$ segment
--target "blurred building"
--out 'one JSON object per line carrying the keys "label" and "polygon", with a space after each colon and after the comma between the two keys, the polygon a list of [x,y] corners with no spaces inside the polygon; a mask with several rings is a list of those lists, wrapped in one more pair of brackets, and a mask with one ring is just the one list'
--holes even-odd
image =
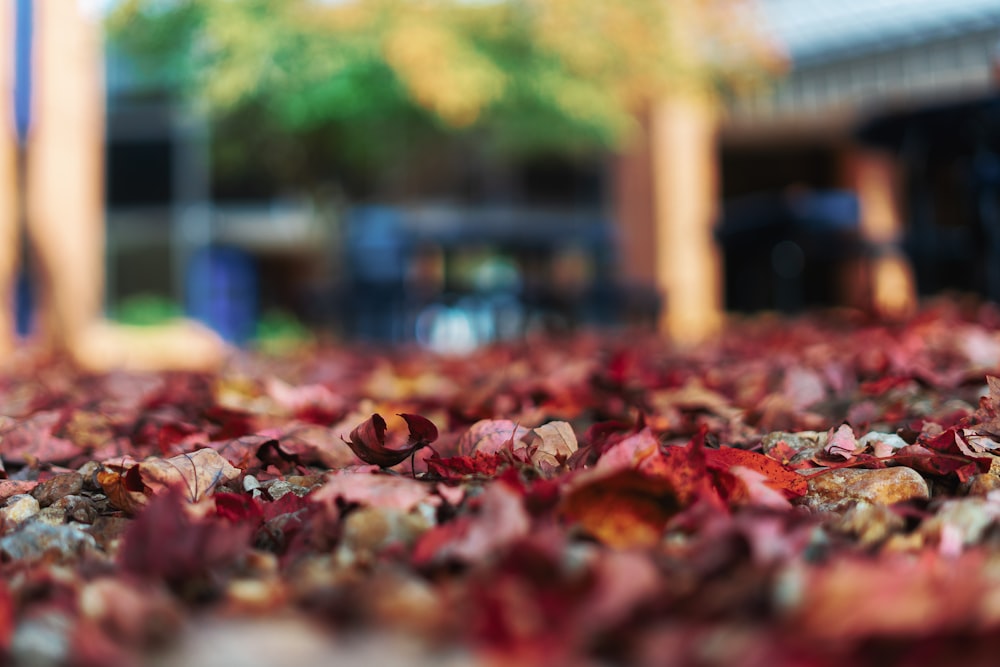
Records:
{"label": "blurred building", "polygon": [[334,249],[330,219],[306,199],[284,197],[266,184],[243,191],[221,193],[212,176],[209,123],[160,84],[142,77],[125,58],[111,51],[106,58],[107,104],[106,156],[107,254],[106,302],[112,315],[152,302],[169,303],[211,326],[230,341],[243,342],[253,337],[255,322],[268,306],[281,306],[290,311],[323,307],[307,301],[328,283]]}
{"label": "blurred building", "polygon": [[[765,229],[757,243],[772,235],[770,283],[747,295],[749,267],[740,268],[737,247],[730,244],[728,293],[731,305],[793,307],[813,303],[864,303],[863,283],[872,279],[872,262],[898,253],[911,261],[920,294],[951,288],[974,291],[1000,301],[1000,283],[995,275],[1000,256],[996,246],[1000,129],[1000,5],[992,0],[843,0],[833,3],[793,0],[759,0],[764,20],[789,57],[790,71],[769,90],[729,103],[720,134],[720,170],[724,203],[724,242],[757,225]],[[798,292],[789,292],[788,275],[802,277]],[[856,243],[851,240],[850,227],[856,227]],[[844,197],[858,200],[853,208]]]}
{"label": "blurred building", "polygon": [[[462,179],[450,181],[432,168],[395,201],[373,199],[351,210],[325,210],[306,200],[289,199],[260,182],[221,186],[211,179],[208,126],[140,77],[115,53],[108,57],[108,302],[113,310],[131,297],[149,292],[173,299],[235,340],[247,338],[254,319],[269,305],[284,306],[311,323],[330,324],[345,334],[459,347],[517,335],[534,325],[650,319],[660,305],[663,266],[672,267],[680,289],[665,305],[686,312],[697,310],[699,279],[683,281],[692,236],[719,242],[727,308],[793,310],[842,303],[904,310],[912,279],[908,260],[915,260],[917,286],[924,291],[956,286],[1000,297],[997,251],[997,55],[1000,42],[1000,7],[995,0],[759,0],[761,19],[788,57],[788,74],[755,95],[732,100],[667,137],[664,154],[677,156],[666,177],[656,175],[651,145],[640,145],[619,159],[590,163],[558,158],[511,163],[464,162]],[[682,199],[693,193],[681,176],[703,171],[705,188],[688,202],[695,229],[678,228],[664,243],[656,241],[656,188]],[[694,135],[708,141],[705,161],[691,164],[679,148]]]}

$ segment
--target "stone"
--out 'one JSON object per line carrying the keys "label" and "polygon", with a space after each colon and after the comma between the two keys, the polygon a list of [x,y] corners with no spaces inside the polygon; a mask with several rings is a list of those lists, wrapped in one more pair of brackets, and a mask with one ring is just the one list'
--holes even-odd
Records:
{"label": "stone", "polygon": [[[267,492],[272,500],[276,501],[288,493],[295,492],[296,487],[284,480],[276,480],[267,486]],[[299,495],[304,495],[300,493]]]}
{"label": "stone", "polygon": [[75,623],[68,613],[54,612],[27,619],[18,624],[11,640],[10,654],[15,664],[30,665],[41,667],[56,667],[70,662],[71,633]]}
{"label": "stone", "polygon": [[81,495],[67,495],[57,500],[47,509],[60,511],[66,521],[73,521],[85,524],[91,524],[96,518],[98,513],[93,501],[89,498]]}
{"label": "stone", "polygon": [[891,536],[905,529],[905,519],[886,505],[882,504],[874,504],[864,501],[858,501],[854,506],[850,507],[834,525],[837,530],[854,536],[860,545],[864,547],[869,547],[882,543]]}
{"label": "stone", "polygon": [[1000,503],[993,500],[979,497],[970,497],[944,501],[934,514],[922,522],[918,530],[931,542],[940,541],[951,531],[951,536],[959,540],[962,546],[970,546],[982,540],[986,530],[1000,518]]}
{"label": "stone", "polygon": [[338,557],[341,564],[351,564],[358,560],[365,562],[378,553],[395,545],[412,545],[418,537],[432,526],[432,521],[418,511],[405,512],[391,508],[363,507],[351,512],[344,520]]}
{"label": "stone", "polygon": [[33,496],[26,494],[18,494],[9,498],[6,504],[0,511],[0,517],[6,522],[16,524],[20,524],[37,515],[40,510],[40,506],[37,500]]}
{"label": "stone", "polygon": [[967,481],[960,485],[959,490],[969,496],[985,496],[991,492],[1000,489],[1000,477],[991,472],[972,475]]}
{"label": "stone", "polygon": [[88,491],[97,492],[103,488],[97,480],[97,474],[104,471],[105,467],[97,461],[91,460],[82,465],[77,471],[83,477],[83,488]]}
{"label": "stone", "polygon": [[54,526],[41,521],[32,521],[19,529],[0,538],[0,554],[8,560],[31,561],[56,556],[62,560],[80,557],[80,553],[89,549],[96,549],[97,545],[94,538],[79,527],[72,525],[60,525]]}
{"label": "stone", "polygon": [[89,533],[95,540],[98,546],[104,551],[110,554],[115,553],[126,530],[131,524],[132,520],[118,516],[98,516],[87,529]]}
{"label": "stone", "polygon": [[65,523],[65,513],[58,509],[54,509],[50,506],[41,509],[35,519],[52,526],[58,526]]}
{"label": "stone", "polygon": [[41,508],[47,507],[62,497],[69,495],[77,495],[82,491],[84,483],[84,476],[78,472],[71,472],[53,476],[52,478],[40,483],[31,491],[31,495],[37,500]]}
{"label": "stone", "polygon": [[861,501],[873,504],[889,505],[909,500],[929,498],[930,491],[927,483],[919,473],[911,468],[901,466],[881,469],[857,469],[853,468],[833,469],[812,477],[808,482],[808,492],[798,503],[816,511],[843,511]]}

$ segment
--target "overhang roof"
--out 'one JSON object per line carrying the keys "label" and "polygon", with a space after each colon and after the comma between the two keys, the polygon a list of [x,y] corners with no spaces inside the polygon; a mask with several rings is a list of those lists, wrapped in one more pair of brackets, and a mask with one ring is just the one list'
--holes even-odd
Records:
{"label": "overhang roof", "polygon": [[784,46],[794,67],[804,67],[871,53],[889,51],[910,45],[971,33],[1000,29],[1000,1],[992,0],[757,0],[763,19],[776,39]]}

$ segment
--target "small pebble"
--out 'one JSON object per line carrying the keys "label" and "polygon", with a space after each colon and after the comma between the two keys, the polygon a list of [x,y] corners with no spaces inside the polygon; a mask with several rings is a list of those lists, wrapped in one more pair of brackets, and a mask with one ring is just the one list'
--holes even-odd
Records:
{"label": "small pebble", "polygon": [[872,504],[860,500],[855,506],[849,508],[835,525],[838,530],[855,536],[860,545],[867,547],[881,543],[892,535],[901,531],[905,528],[905,519],[886,505],[882,504]]}
{"label": "small pebble", "polygon": [[19,494],[10,497],[7,501],[6,505],[0,511],[0,515],[6,523],[20,524],[38,514],[40,510],[39,502],[33,496],[26,494]]}
{"label": "small pebble", "polygon": [[91,460],[82,465],[77,471],[83,477],[83,488],[88,491],[101,491],[102,487],[97,480],[97,474],[105,470],[104,466],[97,461]]}
{"label": "small pebble", "polygon": [[92,499],[79,495],[67,495],[54,502],[49,509],[57,509],[62,512],[66,520],[86,524],[91,524],[97,516],[97,510]]}
{"label": "small pebble", "polygon": [[47,507],[64,496],[78,494],[83,490],[84,476],[78,472],[71,472],[57,475],[39,484],[31,491],[31,495],[37,500],[41,508]]}

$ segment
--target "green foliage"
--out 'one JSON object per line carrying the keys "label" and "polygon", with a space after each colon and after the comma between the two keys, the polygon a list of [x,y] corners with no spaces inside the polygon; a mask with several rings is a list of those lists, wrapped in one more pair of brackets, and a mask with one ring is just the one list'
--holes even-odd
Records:
{"label": "green foliage", "polygon": [[221,164],[235,166],[262,158],[289,179],[314,178],[332,154],[344,170],[375,171],[406,151],[469,137],[507,153],[592,151],[618,147],[632,131],[632,110],[679,85],[713,86],[719,81],[738,81],[760,74],[760,59],[745,52],[761,52],[753,39],[714,40],[718,20],[730,21],[727,11],[744,0],[513,0],[490,2],[447,0],[281,0],[124,0],[109,19],[109,32],[115,44],[148,72],[192,95],[215,118]]}
{"label": "green foliage", "polygon": [[154,326],[166,323],[181,316],[182,312],[179,306],[171,300],[158,295],[145,293],[125,298],[118,307],[115,319],[124,324],[138,326]]}
{"label": "green foliage", "polygon": [[255,345],[258,350],[264,353],[278,355],[287,354],[304,348],[312,343],[314,339],[311,333],[293,314],[280,310],[273,309],[265,312],[258,321],[256,329]]}

